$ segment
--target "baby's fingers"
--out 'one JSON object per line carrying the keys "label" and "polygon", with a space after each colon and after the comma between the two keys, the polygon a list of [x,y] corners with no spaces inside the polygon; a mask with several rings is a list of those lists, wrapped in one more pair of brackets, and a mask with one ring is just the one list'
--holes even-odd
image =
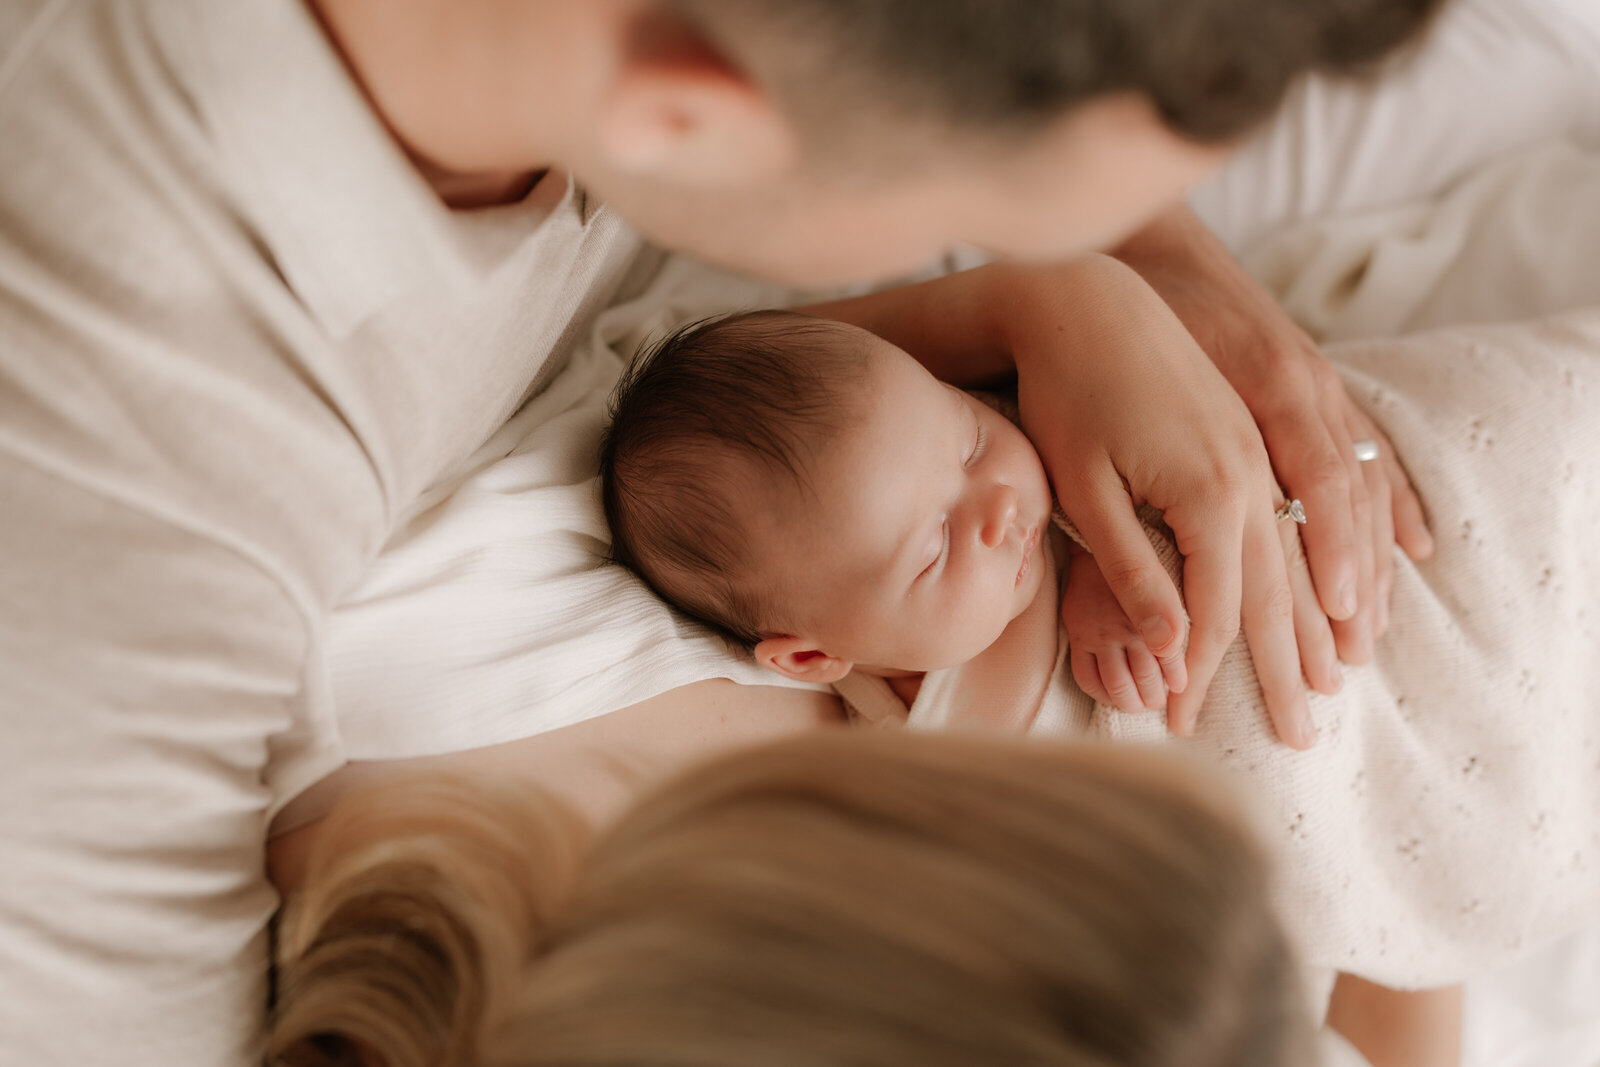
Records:
{"label": "baby's fingers", "polygon": [[1152,710],[1165,710],[1167,697],[1167,684],[1164,678],[1162,666],[1144,644],[1140,642],[1126,647],[1126,663],[1138,690],[1141,707]]}
{"label": "baby's fingers", "polygon": [[1074,644],[1070,650],[1070,663],[1074,680],[1083,691],[1097,702],[1104,705],[1112,705],[1113,701],[1101,681],[1095,655]]}
{"label": "baby's fingers", "polygon": [[1189,670],[1185,657],[1188,621],[1177,589],[1145,535],[1122,477],[1110,466],[1081,473],[1076,488],[1066,481],[1057,484],[1064,509],[1076,524],[1108,587],[1143,641],[1162,662],[1173,691],[1181,691],[1187,686]]}
{"label": "baby's fingers", "polygon": [[1130,670],[1126,656],[1121,648],[1112,647],[1092,653],[1103,689],[1110,697],[1107,702],[1121,711],[1132,713],[1145,710],[1139,689]]}

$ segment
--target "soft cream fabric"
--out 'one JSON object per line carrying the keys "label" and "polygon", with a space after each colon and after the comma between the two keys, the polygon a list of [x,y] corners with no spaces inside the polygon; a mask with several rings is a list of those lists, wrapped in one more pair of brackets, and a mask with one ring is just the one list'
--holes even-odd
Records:
{"label": "soft cream fabric", "polygon": [[1560,138],[1500,157],[1460,180],[1436,198],[1285,228],[1244,255],[1243,263],[1314,337],[1323,343],[1389,337],[1439,326],[1525,319],[1600,302],[1600,144],[1587,148]]}
{"label": "soft cream fabric", "polygon": [[565,371],[493,436],[456,477],[440,482],[396,533],[331,619],[327,650],[340,730],[349,758],[367,760],[434,754],[519,739],[597,716],[700,679],[718,677],[756,685],[794,685],[704,628],[668,610],[633,574],[606,562],[611,542],[599,502],[597,452],[610,392],[627,361],[645,339],[710,313],[793,302],[801,293],[728,275],[695,262],[646,252],[617,300],[581,335]]}
{"label": "soft cream fabric", "polygon": [[1559,138],[1600,149],[1600,4],[1592,0],[1449,0],[1421,46],[1396,58],[1374,77],[1363,81],[1313,75],[1292,90],[1272,122],[1250,137],[1223,169],[1191,194],[1192,207],[1235,253],[1245,252],[1287,225],[1400,205],[1442,192],[1495,158]]}

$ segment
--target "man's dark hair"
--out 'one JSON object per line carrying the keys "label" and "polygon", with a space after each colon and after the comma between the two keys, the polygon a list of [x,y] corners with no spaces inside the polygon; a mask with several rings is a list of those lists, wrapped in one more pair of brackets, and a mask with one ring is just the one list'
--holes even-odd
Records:
{"label": "man's dark hair", "polygon": [[1148,97],[1171,130],[1199,142],[1231,139],[1270,115],[1295,77],[1313,71],[1360,73],[1417,35],[1444,0],[670,0],[671,4],[735,61],[743,63],[801,123],[826,132],[879,102],[890,114],[936,119],[970,128],[1024,134],[1093,97],[1128,91]]}
{"label": "man's dark hair", "polygon": [[774,615],[768,590],[746,580],[748,560],[747,524],[737,507],[753,476],[790,480],[798,491],[808,492],[812,444],[845,428],[857,407],[865,352],[843,325],[788,312],[756,312],[697,322],[672,333],[637,356],[614,392],[600,454],[602,501],[613,539],[612,557],[642,577],[662,598],[739,642],[754,646]]}

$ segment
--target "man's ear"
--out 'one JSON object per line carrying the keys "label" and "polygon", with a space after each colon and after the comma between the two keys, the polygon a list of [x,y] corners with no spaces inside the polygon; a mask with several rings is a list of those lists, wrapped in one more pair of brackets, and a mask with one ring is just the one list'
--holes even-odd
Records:
{"label": "man's ear", "polygon": [[831,684],[849,673],[853,667],[852,662],[828,655],[806,639],[792,636],[780,636],[764,639],[755,646],[754,652],[757,660],[762,666],[797,681],[825,684]]}
{"label": "man's ear", "polygon": [[782,172],[794,163],[799,151],[790,122],[770,98],[689,24],[656,5],[649,5],[620,29],[616,71],[598,109],[595,139],[616,170],[706,187],[729,187]]}

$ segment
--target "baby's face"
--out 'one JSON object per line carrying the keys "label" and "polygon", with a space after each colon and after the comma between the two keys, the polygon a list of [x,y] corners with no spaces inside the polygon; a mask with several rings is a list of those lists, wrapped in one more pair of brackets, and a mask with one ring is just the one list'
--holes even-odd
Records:
{"label": "baby's face", "polygon": [[818,446],[811,473],[812,494],[776,479],[757,492],[750,525],[751,551],[791,630],[825,654],[869,668],[926,671],[963,663],[993,643],[1040,591],[1052,500],[1044,469],[1032,445],[1012,423],[978,400],[938,381],[905,352],[864,332],[859,341],[868,347],[866,379],[861,383],[863,413],[854,426]]}

